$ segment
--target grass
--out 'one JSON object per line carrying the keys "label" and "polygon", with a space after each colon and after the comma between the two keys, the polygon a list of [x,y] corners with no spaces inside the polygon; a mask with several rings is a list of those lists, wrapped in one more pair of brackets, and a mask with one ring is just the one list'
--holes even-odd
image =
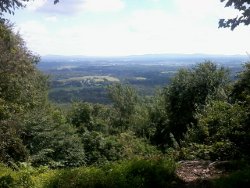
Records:
{"label": "grass", "polygon": [[110,76],[83,76],[81,77],[73,77],[66,79],[58,80],[61,82],[79,81],[86,81],[88,80],[96,82],[119,82],[120,80],[118,78]]}
{"label": "grass", "polygon": [[135,77],[135,80],[147,80],[147,78],[143,77]]}

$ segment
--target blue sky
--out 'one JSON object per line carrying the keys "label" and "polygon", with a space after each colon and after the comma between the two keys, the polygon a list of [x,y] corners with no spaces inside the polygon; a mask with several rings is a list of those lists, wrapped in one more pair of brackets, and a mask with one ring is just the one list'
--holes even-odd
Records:
{"label": "blue sky", "polygon": [[37,0],[29,2],[25,9],[16,11],[15,16],[7,16],[11,21],[15,23],[15,30],[20,33],[26,42],[28,47],[34,52],[41,55],[53,54],[62,55],[114,56],[144,54],[177,53],[183,53],[187,54],[194,53],[221,54],[245,54],[247,50],[250,53],[250,27],[241,26],[232,31],[228,29],[218,29],[218,22],[219,18],[228,18],[237,15],[237,11],[231,8],[224,8],[224,4],[220,3],[220,0],[60,0],[59,4],[53,6],[53,0]]}

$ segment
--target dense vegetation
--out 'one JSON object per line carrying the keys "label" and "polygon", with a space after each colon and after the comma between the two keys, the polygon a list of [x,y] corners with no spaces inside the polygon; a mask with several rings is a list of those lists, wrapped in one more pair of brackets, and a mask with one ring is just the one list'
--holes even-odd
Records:
{"label": "dense vegetation", "polygon": [[[198,159],[213,160],[238,160],[249,161],[250,131],[250,64],[246,64],[243,71],[238,75],[237,81],[230,82],[228,70],[209,61],[204,62],[189,69],[182,69],[172,78],[170,83],[152,97],[141,97],[135,89],[128,85],[115,84],[107,88],[112,105],[94,104],[83,102],[76,102],[66,108],[59,108],[50,103],[47,99],[47,77],[35,68],[39,58],[33,55],[26,47],[20,36],[12,31],[12,25],[5,21],[1,21],[0,26],[0,174],[0,187],[133,187],[174,187],[180,185],[181,181],[175,176],[175,160]],[[244,177],[243,186],[249,179],[249,168],[231,175],[238,181],[240,176]],[[227,185],[227,177],[219,181],[213,186]]]}

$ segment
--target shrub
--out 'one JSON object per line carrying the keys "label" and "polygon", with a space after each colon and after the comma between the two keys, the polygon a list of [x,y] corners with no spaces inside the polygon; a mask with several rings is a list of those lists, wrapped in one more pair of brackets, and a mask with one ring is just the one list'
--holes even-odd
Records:
{"label": "shrub", "polygon": [[249,141],[249,137],[248,124],[246,123],[247,117],[247,111],[242,105],[238,104],[231,104],[227,102],[221,101],[212,101],[206,105],[204,109],[196,115],[198,121],[197,125],[194,125],[190,127],[185,135],[184,140],[182,143],[184,154],[184,158],[186,154],[192,157],[196,158],[196,157],[205,159],[220,160],[227,160],[240,158],[246,156],[248,152]]}
{"label": "shrub", "polygon": [[56,187],[64,188],[91,187],[104,187],[103,179],[105,178],[105,174],[102,170],[95,167],[82,167],[80,168],[74,169],[70,169],[58,170],[53,179],[49,180],[51,181],[46,184],[46,187]]}
{"label": "shrub", "polygon": [[214,181],[214,187],[222,188],[226,187],[229,188],[239,187],[244,188],[249,187],[250,181],[250,169],[249,167],[243,170],[237,171],[229,175],[230,176],[223,177],[219,179]]}
{"label": "shrub", "polygon": [[140,160],[136,161],[132,161],[128,169],[126,179],[127,179],[128,187],[171,187],[172,184],[174,180],[174,176],[175,166],[173,162],[171,161],[161,160],[157,161],[149,160]]}
{"label": "shrub", "polygon": [[14,186],[14,179],[10,176],[12,175],[6,175],[1,177],[0,178],[0,187],[3,188],[10,188]]}
{"label": "shrub", "polygon": [[89,187],[93,188],[98,187],[108,187],[112,188],[119,187],[124,188],[129,187],[177,187],[179,181],[175,174],[175,164],[173,160],[162,158],[153,158],[149,159],[136,159],[107,164],[101,167],[85,167],[51,170],[45,167],[34,168],[27,164],[22,164],[16,172],[4,166],[0,166],[0,187],[6,188],[11,187],[23,187],[27,188],[36,187],[57,188],[55,187],[66,188],[76,188]]}
{"label": "shrub", "polygon": [[122,188],[129,187],[174,187],[178,181],[175,175],[175,164],[172,160],[160,159],[153,159],[149,160],[141,159],[135,159],[130,161],[123,161],[118,163],[107,164],[100,168],[94,167],[84,167],[72,169],[58,170],[55,175],[46,185],[46,187],[58,187],[62,188],[65,187],[69,188],[82,187],[118,187]]}

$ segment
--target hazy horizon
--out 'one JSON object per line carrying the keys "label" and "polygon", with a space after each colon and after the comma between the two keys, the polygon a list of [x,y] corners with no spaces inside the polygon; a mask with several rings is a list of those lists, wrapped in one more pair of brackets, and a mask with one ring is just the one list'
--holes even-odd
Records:
{"label": "hazy horizon", "polygon": [[214,57],[212,56],[219,57],[232,57],[236,56],[250,58],[249,54],[248,53],[242,54],[215,54],[197,53],[160,53],[158,54],[140,54],[122,55],[87,55],[75,54],[67,55],[53,54],[49,54],[41,55],[41,57],[87,57],[92,58],[90,57],[97,58],[116,58],[131,57],[135,57],[152,56],[167,56],[171,57],[188,56],[193,57],[191,56],[209,57]]}

